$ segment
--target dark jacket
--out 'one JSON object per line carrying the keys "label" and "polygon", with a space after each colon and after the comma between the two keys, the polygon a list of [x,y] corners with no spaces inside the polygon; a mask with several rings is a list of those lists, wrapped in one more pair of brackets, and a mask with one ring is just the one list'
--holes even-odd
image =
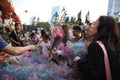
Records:
{"label": "dark jacket", "polygon": [[[80,80],[102,80],[106,80],[105,68],[104,61],[104,54],[102,48],[97,44],[99,43],[93,42],[95,43],[91,43],[91,44],[88,48],[88,53],[84,60],[78,60],[77,65],[78,63],[78,70],[80,71],[81,75],[82,76]],[[120,69],[119,71],[120,68],[120,66],[119,64],[119,69],[118,68],[118,63],[120,64],[120,62],[117,60],[120,59],[119,56],[118,54],[114,53],[107,43],[108,42],[104,40],[102,41],[106,48],[108,54],[110,66],[112,76],[112,80],[120,80],[120,73],[119,75],[120,71],[119,73]],[[83,76],[83,79],[82,78]]]}
{"label": "dark jacket", "polygon": [[[9,36],[9,38],[13,38],[15,41],[20,42],[21,45],[22,46],[24,46],[23,41],[20,40],[20,36],[24,37],[24,33],[23,32],[19,33],[16,33],[16,31],[14,29]],[[15,46],[20,46],[20,45],[16,44],[12,42],[12,45]]]}

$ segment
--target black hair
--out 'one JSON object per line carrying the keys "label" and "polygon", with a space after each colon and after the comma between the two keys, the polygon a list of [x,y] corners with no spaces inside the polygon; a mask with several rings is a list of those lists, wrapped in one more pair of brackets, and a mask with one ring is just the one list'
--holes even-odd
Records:
{"label": "black hair", "polygon": [[74,26],[72,29],[76,30],[80,32],[81,32],[81,27],[79,26]]}
{"label": "black hair", "polygon": [[44,36],[46,34],[46,30],[44,29],[42,29],[41,32],[41,36]]}
{"label": "black hair", "polygon": [[15,23],[15,27],[19,25],[19,23]]}
{"label": "black hair", "polygon": [[48,34],[43,34],[45,35],[41,36],[48,40],[49,39],[50,41],[50,38]]}
{"label": "black hair", "polygon": [[94,41],[100,40],[104,40],[103,39],[107,41],[107,45],[108,44],[113,47],[110,49],[113,49],[115,51],[120,51],[120,32],[118,28],[117,24],[114,18],[110,16],[101,16],[98,18],[99,24],[99,25],[97,29],[97,34],[95,36]]}
{"label": "black hair", "polygon": [[30,35],[31,39],[34,35],[35,37],[35,33],[31,33]]}
{"label": "black hair", "polygon": [[3,14],[4,13],[6,12],[4,8],[0,5],[0,12],[1,10]]}

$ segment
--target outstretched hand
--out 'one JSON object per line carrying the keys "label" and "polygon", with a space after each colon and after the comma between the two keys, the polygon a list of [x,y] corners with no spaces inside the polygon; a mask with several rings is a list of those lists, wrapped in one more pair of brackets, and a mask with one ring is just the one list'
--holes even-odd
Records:
{"label": "outstretched hand", "polygon": [[34,51],[38,49],[38,45],[30,45],[31,48],[29,49],[32,51]]}

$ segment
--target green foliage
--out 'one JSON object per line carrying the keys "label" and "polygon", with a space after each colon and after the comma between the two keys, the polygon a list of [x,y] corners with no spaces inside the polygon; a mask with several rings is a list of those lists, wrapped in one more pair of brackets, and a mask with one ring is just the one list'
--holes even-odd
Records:
{"label": "green foliage", "polygon": [[0,34],[0,35],[7,43],[9,40],[9,39],[7,35],[3,33],[4,34]]}
{"label": "green foliage", "polygon": [[36,24],[36,27],[39,28],[43,28],[47,30],[48,31],[50,31],[50,26],[49,22],[38,22],[40,23]]}
{"label": "green foliage", "polygon": [[47,22],[40,22],[35,25],[37,26],[31,25],[23,25],[24,27],[25,32],[26,31],[37,30],[37,28],[43,28],[47,30],[48,31],[50,31],[50,24]]}
{"label": "green foliage", "polygon": [[[68,24],[69,28],[69,29],[73,27],[74,25],[78,25],[83,29],[85,29],[85,25],[88,23],[90,23],[90,19],[89,10],[85,17],[85,22],[83,22],[82,17],[81,13],[82,15],[82,11],[80,10],[77,15],[77,17],[71,16],[73,17],[69,16],[68,15],[67,11],[63,6],[63,10],[62,8],[60,15],[61,14],[60,16],[57,11],[52,17],[50,23],[52,24],[50,25],[49,22],[39,22],[39,18],[38,17],[36,25],[24,25],[28,27],[23,29],[25,30],[28,31],[34,30],[37,30],[37,28],[43,28],[47,30],[49,33],[50,31],[50,26],[52,25],[53,26],[61,26],[63,24]],[[61,21],[62,22],[59,21],[60,19]]]}
{"label": "green foliage", "polygon": [[75,17],[71,17],[70,23],[76,24],[76,18]]}
{"label": "green foliage", "polygon": [[81,17],[82,11],[80,9],[80,11],[77,16],[78,16],[77,23],[79,25],[83,24],[82,23],[82,21]]}
{"label": "green foliage", "polygon": [[90,19],[89,10],[85,17],[85,23],[88,24],[90,23]]}
{"label": "green foliage", "polygon": [[69,21],[69,17],[67,16],[65,20],[65,24],[66,22],[68,25]]}

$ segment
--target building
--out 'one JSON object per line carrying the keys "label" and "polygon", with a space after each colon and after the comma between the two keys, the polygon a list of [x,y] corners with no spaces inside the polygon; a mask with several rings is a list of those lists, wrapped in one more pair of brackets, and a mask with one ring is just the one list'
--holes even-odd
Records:
{"label": "building", "polygon": [[120,12],[120,0],[109,0],[108,7],[108,13],[106,14],[113,16],[114,18],[118,18],[120,15],[119,16]]}
{"label": "building", "polygon": [[54,14],[55,16],[56,11],[59,15],[60,11],[60,6],[56,6],[52,7],[51,18],[52,18]]}
{"label": "building", "polygon": [[49,24],[53,25],[58,22],[59,18],[60,10],[60,6],[54,6],[53,8],[52,6],[51,18],[51,23]]}

